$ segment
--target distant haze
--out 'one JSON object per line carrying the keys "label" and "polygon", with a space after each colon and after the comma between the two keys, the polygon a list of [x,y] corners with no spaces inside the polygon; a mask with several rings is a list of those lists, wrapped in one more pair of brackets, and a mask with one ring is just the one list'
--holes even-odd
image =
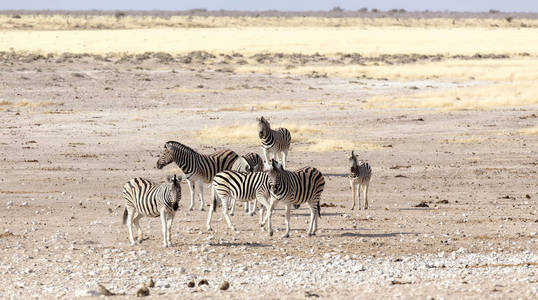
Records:
{"label": "distant haze", "polygon": [[538,12],[538,1],[532,0],[514,0],[510,1],[502,0],[478,0],[474,1],[464,0],[441,1],[419,0],[397,1],[399,0],[379,1],[370,0],[364,1],[341,0],[343,1],[303,0],[296,1],[288,0],[258,1],[254,0],[186,0],[182,1],[166,0],[115,0],[76,1],[70,0],[20,0],[16,1],[8,0],[1,0],[0,5],[0,10],[104,10],[186,10],[198,8],[203,8],[209,10],[232,10],[255,11],[271,10],[290,11],[325,11],[337,7],[347,10],[357,10],[363,8],[384,10],[397,9],[404,9],[408,11],[448,11],[485,12],[491,10],[497,10],[505,12]]}

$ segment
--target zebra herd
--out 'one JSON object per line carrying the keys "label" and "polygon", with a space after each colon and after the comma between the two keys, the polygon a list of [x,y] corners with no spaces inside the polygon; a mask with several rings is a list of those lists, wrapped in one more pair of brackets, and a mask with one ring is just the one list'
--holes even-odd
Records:
{"label": "zebra herd", "polygon": [[[223,150],[208,154],[202,154],[183,144],[175,141],[166,142],[155,167],[160,169],[174,162],[183,172],[190,190],[191,199],[189,210],[193,210],[195,193],[197,187],[200,203],[200,210],[204,210],[203,185],[211,185],[211,207],[209,211],[206,226],[208,231],[212,230],[211,225],[212,216],[220,200],[224,218],[230,230],[235,231],[230,218],[233,214],[236,201],[244,202],[246,210],[252,215],[260,202],[259,225],[272,236],[271,215],[276,205],[282,201],[285,205],[285,216],[286,230],[283,237],[289,237],[291,206],[297,208],[303,204],[309,205],[310,213],[310,222],[307,232],[309,236],[316,234],[318,217],[321,217],[320,208],[320,200],[325,184],[323,174],[314,167],[304,167],[294,171],[286,170],[286,162],[292,136],[287,128],[271,129],[270,124],[264,117],[257,118],[258,134],[261,141],[265,163],[260,155],[253,153],[240,156],[231,150]],[[157,184],[142,178],[135,178],[126,183],[123,188],[125,204],[123,223],[127,223],[131,245],[135,244],[131,225],[136,226],[138,243],[142,242],[142,232],[139,225],[140,218],[145,216],[161,218],[164,248],[171,246],[170,230],[175,212],[181,199],[181,178],[175,175],[168,178],[167,183]],[[352,188],[353,209],[355,205],[355,190],[358,185],[360,210],[360,189],[364,189],[365,209],[368,208],[367,192],[372,170],[368,163],[358,161],[353,151],[350,160],[350,180]]]}

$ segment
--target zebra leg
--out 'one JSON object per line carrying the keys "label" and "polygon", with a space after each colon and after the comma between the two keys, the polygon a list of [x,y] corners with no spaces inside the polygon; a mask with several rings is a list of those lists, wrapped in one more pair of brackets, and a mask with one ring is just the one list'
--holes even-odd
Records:
{"label": "zebra leg", "polygon": [[230,218],[228,214],[228,206],[227,208],[228,199],[222,199],[222,209],[224,216],[226,222],[228,226],[231,230],[233,232],[237,231],[236,230],[232,224]]}
{"label": "zebra leg", "polygon": [[212,231],[211,225],[210,225],[212,217],[213,211],[217,210],[216,209],[216,204],[217,200],[214,197],[216,197],[216,195],[214,190],[214,188],[212,192],[213,196],[213,200],[212,198],[211,204],[208,215],[206,226],[207,231]]}
{"label": "zebra leg", "polygon": [[357,196],[358,204],[359,208],[357,209],[361,210],[362,209],[361,198],[360,196],[361,192],[361,184],[359,184],[361,183],[357,184]]}
{"label": "zebra leg", "polygon": [[140,220],[142,216],[141,217],[140,213],[136,213],[136,214],[133,219],[133,222],[134,224],[137,229],[137,239],[138,243],[142,243],[143,238],[143,234],[140,226],[139,221]]}
{"label": "zebra leg", "polygon": [[252,216],[256,213],[255,212],[257,205],[257,200],[256,198],[252,201],[248,202],[249,214],[251,216]]}
{"label": "zebra leg", "polygon": [[131,246],[135,245],[135,241],[133,237],[133,233],[132,226],[133,220],[134,208],[128,207],[127,208],[128,212],[127,223],[129,234],[129,239]]}
{"label": "zebra leg", "polygon": [[313,233],[311,234],[315,235],[318,227],[318,221],[320,212],[318,210],[320,200],[319,198],[314,202],[315,206],[315,212],[313,228]]}
{"label": "zebra leg", "polygon": [[231,205],[230,210],[230,216],[233,216],[234,214],[235,207],[236,201],[237,200],[233,199],[231,201],[230,207]]}
{"label": "zebra leg", "polygon": [[263,153],[265,160],[265,164],[269,166],[270,166],[270,161],[269,161],[267,149],[262,147]]}
{"label": "zebra leg", "polygon": [[273,199],[271,199],[267,213],[266,220],[267,218],[267,226],[268,228],[269,236],[272,236],[273,234],[272,226],[271,221],[272,212],[276,204],[277,200]]}
{"label": "zebra leg", "polygon": [[244,204],[244,207],[245,213],[249,213],[250,211],[250,201],[246,201]]}
{"label": "zebra leg", "polygon": [[317,216],[317,213],[313,203],[309,202],[308,201],[308,205],[310,209],[311,214],[310,217],[310,222],[308,232],[307,231],[308,236],[316,235],[315,234],[314,227],[314,223]]}
{"label": "zebra leg", "polygon": [[354,210],[356,200],[355,197],[356,199],[355,183],[353,179],[350,180],[350,181],[352,192],[352,205],[351,210]]}
{"label": "zebra leg", "polygon": [[285,150],[281,152],[282,164],[284,169],[287,169],[286,166],[288,151],[289,150]]}
{"label": "zebra leg", "polygon": [[192,211],[194,206],[194,198],[195,182],[192,181],[188,179],[187,178],[187,182],[190,190],[191,200],[190,207],[189,205],[189,210]]}
{"label": "zebra leg", "polygon": [[167,230],[167,239],[169,246],[172,246],[171,237],[171,228],[174,216],[175,216],[175,213],[171,212],[173,213],[170,213],[167,219],[167,225],[168,229]]}
{"label": "zebra leg", "polygon": [[286,231],[282,238],[287,238],[289,237],[290,227],[290,218],[291,204],[287,204],[286,207],[285,215]]}
{"label": "zebra leg", "polygon": [[[270,206],[266,198],[261,196],[256,198],[256,201],[260,202],[261,206],[260,207],[259,213],[260,215],[259,217],[260,225],[262,228],[262,232],[263,230],[263,228],[267,220],[267,215],[269,206]],[[264,209],[265,211],[265,217],[264,214]]]}
{"label": "zebra leg", "polygon": [[168,235],[167,228],[167,222],[166,213],[163,208],[162,210],[161,208],[160,216],[162,228],[163,240],[163,247],[166,248],[168,247],[168,243],[167,239]]}
{"label": "zebra leg", "polygon": [[368,199],[367,195],[368,191],[368,184],[365,184],[363,187],[363,191],[364,195],[363,196],[365,204],[364,202],[364,208],[367,209],[368,209],[369,205],[368,207]]}
{"label": "zebra leg", "polygon": [[200,201],[200,211],[204,211],[204,207],[203,192],[203,184],[200,182],[198,182],[198,189]]}

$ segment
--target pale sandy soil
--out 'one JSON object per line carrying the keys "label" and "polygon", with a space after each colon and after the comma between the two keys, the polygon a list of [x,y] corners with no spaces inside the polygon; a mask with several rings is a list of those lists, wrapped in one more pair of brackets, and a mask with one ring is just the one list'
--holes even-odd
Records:
{"label": "pale sandy soil", "polygon": [[[537,211],[538,187],[538,135],[519,132],[537,126],[537,105],[477,111],[441,111],[429,109],[361,109],[360,103],[372,95],[403,95],[415,92],[410,86],[434,90],[442,86],[476,84],[433,81],[407,83],[359,79],[288,77],[243,73],[214,72],[196,64],[189,69],[148,60],[138,64],[96,61],[89,57],[70,61],[28,63],[5,61],[0,64],[0,171],[0,298],[58,297],[91,296],[100,282],[111,290],[133,296],[141,283],[153,277],[157,284],[151,295],[169,298],[306,298],[409,297],[428,298],[536,298],[538,277]],[[134,175],[161,181],[176,168],[154,169],[158,154],[165,141],[178,140],[206,153],[229,147],[239,153],[261,150],[257,144],[212,144],[196,137],[198,130],[214,126],[249,125],[262,113],[274,123],[302,124],[321,129],[324,137],[374,142],[379,148],[360,151],[361,157],[370,162],[374,174],[370,188],[371,209],[351,212],[349,180],[341,176],[348,170],[346,152],[290,152],[289,167],[315,166],[325,173],[327,183],[322,202],[335,207],[323,207],[317,237],[306,237],[307,209],[293,211],[291,238],[279,238],[284,226],[282,209],[277,209],[273,224],[279,231],[272,238],[258,228],[257,219],[238,210],[232,219],[240,233],[230,234],[219,210],[213,222],[214,233],[203,230],[207,212],[185,210],[190,199],[186,183],[183,187],[184,196],[173,226],[174,248],[162,249],[159,220],[141,220],[147,239],[140,245],[129,247],[126,227],[121,224],[122,205],[121,186]],[[223,107],[261,104],[273,101],[297,104],[289,109],[278,111],[218,111]],[[187,288],[186,282],[205,278],[210,282],[208,287]],[[217,290],[224,279],[232,285],[227,292]],[[413,207],[424,200],[430,207]]]}

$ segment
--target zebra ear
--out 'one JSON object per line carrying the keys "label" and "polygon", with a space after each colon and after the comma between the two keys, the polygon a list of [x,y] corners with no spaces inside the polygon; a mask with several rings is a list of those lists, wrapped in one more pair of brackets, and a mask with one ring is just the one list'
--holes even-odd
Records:
{"label": "zebra ear", "polygon": [[277,169],[278,167],[278,162],[276,160],[272,159],[271,160],[271,166],[273,169]]}
{"label": "zebra ear", "polygon": [[351,155],[352,157],[356,155],[354,155],[354,150],[352,150]]}

